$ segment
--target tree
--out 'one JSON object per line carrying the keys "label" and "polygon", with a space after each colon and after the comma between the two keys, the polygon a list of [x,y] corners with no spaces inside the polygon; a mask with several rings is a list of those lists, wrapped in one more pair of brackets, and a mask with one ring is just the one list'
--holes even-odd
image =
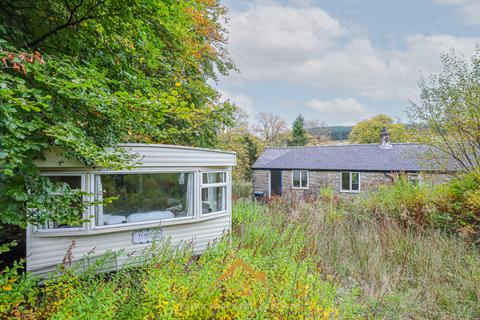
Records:
{"label": "tree", "polygon": [[332,139],[332,138],[329,132],[329,128],[327,127],[326,123],[321,121],[317,119],[312,119],[305,122],[305,128],[309,137],[309,144],[313,145],[317,145],[323,143]]}
{"label": "tree", "polygon": [[235,105],[234,104],[235,110],[232,115],[232,119],[231,123],[225,126],[224,131],[227,133],[231,131],[236,132],[247,133],[249,130],[249,116],[248,112],[243,109],[242,108]]}
{"label": "tree", "polygon": [[454,159],[459,168],[468,171],[480,167],[480,45],[476,49],[469,63],[454,53],[447,54],[442,56],[444,71],[427,79],[422,78],[420,82],[421,98],[420,103],[411,103],[408,111],[413,122],[417,124],[418,134],[420,141],[435,147],[441,153],[437,152],[431,155],[442,165],[446,165],[444,158]]}
{"label": "tree", "polygon": [[237,154],[237,163],[233,171],[233,176],[234,180],[239,181],[247,180],[251,179],[251,167],[257,158],[260,147],[260,143],[256,137],[249,132],[248,117],[248,113],[242,109],[237,107],[234,113],[234,120],[232,124],[228,126],[220,133],[219,138],[218,148],[228,150],[235,151]]}
{"label": "tree", "polygon": [[294,121],[292,127],[291,138],[288,143],[289,146],[305,146],[308,142],[308,138],[307,133],[305,127],[305,121],[302,115],[299,115]]}
{"label": "tree", "polygon": [[67,193],[62,196],[52,196],[52,192],[65,186],[51,183],[40,175],[33,161],[51,146],[63,147],[68,157],[76,158],[89,166],[115,168],[127,166],[130,159],[119,150],[112,152],[120,142],[143,142],[181,144],[210,147],[216,145],[219,128],[231,124],[234,107],[229,103],[219,103],[219,94],[209,82],[217,79],[217,71],[225,75],[234,67],[226,49],[226,34],[223,26],[226,10],[217,1],[191,0],[182,1],[134,0],[5,0],[0,5],[0,202],[0,223],[24,226],[28,223],[39,224],[51,219],[62,224],[74,224],[82,207],[68,205],[77,202],[81,194]]}
{"label": "tree", "polygon": [[284,144],[287,139],[288,130],[287,125],[285,120],[275,114],[262,112],[258,114],[256,118],[257,122],[253,129],[253,130],[267,145],[276,146]]}
{"label": "tree", "polygon": [[383,127],[386,127],[389,131],[392,142],[407,142],[412,140],[412,134],[403,123],[395,123],[393,119],[386,115],[381,114],[367,120],[361,121],[353,127],[348,137],[351,143],[380,143],[380,135]]}

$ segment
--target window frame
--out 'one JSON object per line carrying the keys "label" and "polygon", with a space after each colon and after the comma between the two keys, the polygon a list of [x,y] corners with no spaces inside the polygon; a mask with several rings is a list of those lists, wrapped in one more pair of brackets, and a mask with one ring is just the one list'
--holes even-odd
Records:
{"label": "window frame", "polygon": [[[229,171],[226,169],[215,169],[213,170],[201,170],[200,173],[199,196],[198,203],[199,207],[198,211],[200,217],[208,217],[228,213],[229,209],[229,198],[230,192],[229,188],[230,178]],[[202,192],[204,188],[211,188],[214,187],[225,187],[225,210],[218,211],[207,213],[203,213],[202,204]],[[225,173],[225,182],[217,183],[203,183],[203,173]]]}
{"label": "window frame", "polygon": [[[40,173],[40,176],[48,177],[49,176],[80,176],[81,180],[80,191],[88,193],[86,179],[86,172],[58,171],[53,172],[44,172]],[[82,222],[81,226],[76,226],[65,228],[55,228],[39,229],[37,225],[32,225],[33,233],[65,233],[73,231],[86,231],[86,222]],[[88,214],[91,210],[88,208],[82,212],[82,219],[85,220],[89,218]],[[88,200],[86,195],[82,196],[82,201]]]}
{"label": "window frame", "polygon": [[[342,171],[340,174],[340,191],[343,193],[360,193],[361,191],[361,173],[358,171]],[[358,176],[358,190],[353,190],[352,187],[352,176],[353,174],[357,174]],[[349,174],[349,189],[344,189],[343,186],[343,174],[344,174],[347,173]]]}
{"label": "window frame", "polygon": [[90,188],[94,197],[94,201],[97,197],[95,188],[96,186],[96,176],[99,175],[132,174],[148,174],[171,173],[193,173],[193,194],[194,200],[193,215],[179,218],[159,219],[134,222],[108,225],[97,225],[96,221],[98,204],[91,207],[92,213],[90,221],[91,230],[120,229],[127,229],[130,227],[150,225],[169,224],[175,224],[175,222],[179,222],[179,223],[197,218],[198,203],[197,198],[198,200],[198,169],[188,168],[161,168],[163,169],[149,170],[119,171],[99,171],[91,172]]}
{"label": "window frame", "polygon": [[419,172],[404,172],[403,174],[406,179],[406,181],[414,186],[420,186],[422,182],[422,178]]}
{"label": "window frame", "polygon": [[[292,188],[292,189],[305,190],[309,189],[309,170],[300,169],[299,169],[292,170],[291,178]],[[299,187],[295,187],[294,184],[294,172],[297,171],[300,173],[300,185]],[[303,181],[302,177],[302,173],[304,170],[307,174],[307,180],[306,187],[302,187],[302,181]]]}

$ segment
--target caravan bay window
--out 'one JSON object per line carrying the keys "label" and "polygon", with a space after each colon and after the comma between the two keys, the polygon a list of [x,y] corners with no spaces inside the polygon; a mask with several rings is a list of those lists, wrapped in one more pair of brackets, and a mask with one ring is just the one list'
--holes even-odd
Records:
{"label": "caravan bay window", "polygon": [[[81,190],[83,224],[71,227],[53,222],[49,222],[41,226],[30,225],[27,229],[27,270],[45,276],[63,263],[66,252],[71,252],[72,260],[79,261],[86,256],[91,259],[113,252],[120,254],[116,257],[115,268],[121,265],[131,257],[139,254],[153,243],[165,239],[165,243],[177,248],[185,246],[191,247],[197,255],[228,233],[231,228],[231,171],[236,162],[235,153],[223,151],[179,146],[144,144],[126,144],[119,147],[132,156],[132,163],[129,169],[114,170],[110,168],[88,167],[82,162],[67,157],[63,149],[54,147],[36,162],[42,173],[54,182],[62,182],[52,195],[63,194],[72,190]],[[70,204],[76,205],[73,199]]]}
{"label": "caravan bay window", "polygon": [[[83,191],[88,194],[92,194],[96,203],[91,211],[92,227],[110,227],[133,224],[150,223],[195,218],[196,203],[199,203],[200,212],[198,216],[226,212],[228,192],[227,171],[195,171],[168,172],[146,172],[124,171],[104,173],[100,172],[91,174],[85,173],[79,174],[71,173],[59,175],[55,174],[47,174],[53,182],[63,182],[71,188]],[[44,225],[38,226],[35,230],[43,230],[77,228],[82,226],[71,227],[60,225],[54,222],[49,222]],[[86,175],[93,183],[91,188],[87,187],[84,181]],[[200,188],[197,187],[196,179],[200,180]]]}
{"label": "caravan bay window", "polygon": [[181,218],[193,217],[194,213],[194,172],[179,172],[165,173],[144,173],[100,174],[95,175],[95,192],[98,202],[108,198],[114,199],[110,203],[96,205],[95,225],[100,226],[163,220]]}

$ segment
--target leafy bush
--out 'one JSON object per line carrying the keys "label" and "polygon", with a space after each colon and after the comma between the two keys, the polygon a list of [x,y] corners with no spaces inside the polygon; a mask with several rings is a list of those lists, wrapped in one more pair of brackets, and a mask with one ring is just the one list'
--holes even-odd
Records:
{"label": "leafy bush", "polygon": [[11,316],[16,316],[24,313],[34,306],[38,295],[37,280],[29,274],[21,274],[21,270],[23,266],[23,261],[15,262],[12,266],[5,269],[0,274],[0,316],[10,315]]}
{"label": "leafy bush", "polygon": [[441,220],[445,225],[459,232],[467,239],[480,239],[480,171],[476,170],[451,181],[449,183],[439,186],[436,191],[435,203],[439,211],[448,214],[446,219]]}
{"label": "leafy bush", "polygon": [[354,204],[365,213],[369,214],[373,214],[377,216],[387,216],[391,218],[400,219],[403,223],[422,227],[431,224],[434,218],[433,216],[436,212],[433,199],[433,190],[431,186],[426,184],[414,184],[410,182],[405,178],[401,177],[394,184],[381,186],[377,192],[370,193],[360,198],[359,203]]}
{"label": "leafy bush", "polygon": [[386,217],[397,220],[403,224],[423,228],[429,226],[461,234],[466,239],[473,241],[479,241],[480,237],[480,171],[474,171],[451,180],[446,183],[434,186],[429,184],[414,185],[405,179],[400,179],[392,185],[379,187],[378,192],[366,194],[349,204],[352,212],[369,215],[373,215],[379,218]]}
{"label": "leafy bush", "polygon": [[248,181],[237,180],[232,182],[232,197],[235,199],[247,199],[251,197],[252,197],[253,190],[252,183]]}

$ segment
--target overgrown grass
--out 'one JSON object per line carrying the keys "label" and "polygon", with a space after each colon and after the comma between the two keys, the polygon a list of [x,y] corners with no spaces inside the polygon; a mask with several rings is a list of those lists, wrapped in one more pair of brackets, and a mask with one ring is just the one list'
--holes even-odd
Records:
{"label": "overgrown grass", "polygon": [[19,278],[13,274],[5,273],[0,284],[0,315],[27,319],[171,319],[175,318],[196,319],[294,319],[298,318],[339,319],[377,318],[382,319],[480,319],[480,259],[477,249],[453,235],[437,230],[412,227],[387,216],[368,215],[349,203],[344,203],[325,190],[320,199],[314,202],[299,201],[292,199],[277,199],[265,205],[250,201],[240,201],[235,204],[232,240],[227,236],[209,249],[199,258],[192,256],[189,249],[174,251],[166,244],[163,248],[153,247],[143,265],[127,267],[116,273],[98,276],[91,272],[81,278],[67,274],[38,288],[29,277]]}
{"label": "overgrown grass", "polygon": [[[308,221],[307,234],[316,239],[317,253],[325,277],[331,276],[339,287],[347,291],[357,290],[360,294],[359,300],[369,316],[390,319],[396,318],[407,319],[418,318],[441,319],[480,319],[480,258],[476,247],[467,244],[456,236],[443,231],[426,228],[422,229],[407,226],[400,220],[372,215],[367,216],[354,212],[343,211],[340,206],[325,211],[325,203],[300,204],[292,214]],[[278,212],[283,205],[279,204],[273,211]]]}

